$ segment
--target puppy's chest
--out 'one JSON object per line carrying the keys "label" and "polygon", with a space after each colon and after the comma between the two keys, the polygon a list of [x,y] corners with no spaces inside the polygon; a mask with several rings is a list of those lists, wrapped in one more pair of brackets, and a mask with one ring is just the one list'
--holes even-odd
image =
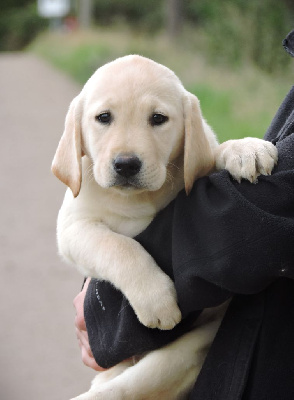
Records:
{"label": "puppy's chest", "polygon": [[113,231],[126,236],[133,237],[137,235],[145,229],[150,223],[153,219],[156,212],[155,208],[150,205],[139,205],[127,207],[110,208],[103,210],[102,219],[105,224]]}

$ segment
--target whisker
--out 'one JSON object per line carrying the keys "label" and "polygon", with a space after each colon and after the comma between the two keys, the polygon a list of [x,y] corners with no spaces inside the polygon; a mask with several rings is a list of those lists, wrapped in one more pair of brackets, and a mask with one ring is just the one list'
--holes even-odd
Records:
{"label": "whisker", "polygon": [[172,189],[174,185],[174,178],[171,172],[169,171],[167,171],[167,174],[166,181],[172,185]]}
{"label": "whisker", "polygon": [[171,162],[169,162],[168,165],[170,165],[175,168],[179,170],[181,169],[176,165]]}
{"label": "whisker", "polygon": [[87,174],[89,171],[93,171],[93,163],[92,163],[87,167],[86,172]]}
{"label": "whisker", "polygon": [[87,185],[91,183],[92,181],[93,183],[94,178],[93,163],[91,163],[87,168],[85,172],[85,174]]}
{"label": "whisker", "polygon": [[94,174],[91,174],[88,178],[87,180],[88,184],[92,183],[95,179],[94,178]]}

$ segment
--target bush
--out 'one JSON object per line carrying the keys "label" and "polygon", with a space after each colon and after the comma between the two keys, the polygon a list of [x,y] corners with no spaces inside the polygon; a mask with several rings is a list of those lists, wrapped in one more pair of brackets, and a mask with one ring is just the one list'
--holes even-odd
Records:
{"label": "bush", "polygon": [[100,26],[112,24],[122,20],[123,22],[127,22],[131,26],[137,29],[141,29],[149,32],[158,31],[163,25],[163,14],[164,16],[163,7],[163,0],[150,0],[146,1],[128,0],[94,0],[94,19]]}
{"label": "bush", "polygon": [[186,16],[191,22],[196,23],[203,28],[207,36],[206,49],[211,58],[216,62],[223,62],[228,64],[237,66],[248,60],[253,61],[258,67],[267,72],[274,72],[284,68],[290,62],[290,58],[285,58],[281,44],[282,40],[291,29],[292,27],[293,4],[287,0],[275,1],[277,0],[261,0],[257,1],[253,0],[212,0],[208,2],[204,0],[189,0],[186,4]]}
{"label": "bush", "polygon": [[[286,0],[209,0],[186,0],[182,2],[184,19],[195,29],[199,28],[195,33],[195,37],[199,31],[203,32],[202,36],[206,38],[205,43],[205,51],[214,62],[238,66],[249,60],[266,72],[275,72],[288,65],[290,58],[285,59],[281,45],[281,41],[291,28],[292,24],[291,16],[294,10],[293,2]],[[157,32],[165,27],[165,14],[166,0],[151,0],[147,1],[127,0],[94,0],[94,21],[100,26],[112,24],[122,20],[127,23],[130,27],[148,32]],[[191,44],[197,41],[192,38]],[[282,49],[279,54],[278,48]]]}
{"label": "bush", "polygon": [[20,50],[25,47],[28,43],[36,37],[38,33],[47,27],[47,21],[38,16],[35,1],[34,4],[28,4],[21,8],[20,7],[14,8],[9,8],[0,14],[0,51],[9,51]]}

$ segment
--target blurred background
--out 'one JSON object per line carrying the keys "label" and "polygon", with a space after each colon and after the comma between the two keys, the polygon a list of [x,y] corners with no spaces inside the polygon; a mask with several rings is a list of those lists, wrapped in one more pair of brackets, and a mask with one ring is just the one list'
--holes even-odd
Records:
{"label": "blurred background", "polygon": [[[267,127],[273,113],[291,82],[293,64],[282,49],[281,40],[294,26],[294,3],[290,0],[183,0],[79,0],[2,0],[0,19],[0,50],[5,51],[23,50],[32,52],[42,57],[74,78],[78,83],[83,84],[98,66],[119,56],[132,53],[139,53],[166,65],[176,72],[190,91],[198,94],[206,117],[218,133],[221,140],[234,136],[239,137],[247,135],[261,136]],[[46,18],[40,16],[41,3],[65,3],[69,5],[66,14],[60,17]]]}
{"label": "blurred background", "polygon": [[68,399],[86,390],[94,373],[82,365],[74,331],[74,314],[72,300],[81,287],[82,277],[72,268],[62,263],[56,254],[55,235],[56,218],[65,188],[50,174],[50,164],[63,129],[64,119],[69,103],[89,77],[99,66],[120,56],[137,53],[151,58],[173,69],[188,89],[199,97],[205,117],[217,133],[220,141],[247,136],[262,137],[277,109],[293,82],[293,61],[282,48],[282,40],[294,25],[294,2],[289,0],[74,0],[1,0],[0,25],[0,121],[1,135],[0,158],[1,173],[0,188],[1,197],[0,262],[1,289],[0,294],[0,400],[30,399],[49,400]]}

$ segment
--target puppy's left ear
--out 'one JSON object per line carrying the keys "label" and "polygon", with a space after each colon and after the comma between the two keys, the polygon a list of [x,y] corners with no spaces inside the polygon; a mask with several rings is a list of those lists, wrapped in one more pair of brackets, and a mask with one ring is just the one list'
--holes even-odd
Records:
{"label": "puppy's left ear", "polygon": [[184,155],[184,180],[186,193],[189,194],[196,179],[209,173],[212,169],[214,165],[214,159],[212,150],[207,137],[207,133],[205,132],[205,128],[198,98],[187,91],[184,97],[184,110],[185,132]]}
{"label": "puppy's left ear", "polygon": [[82,178],[81,163],[81,159],[83,155],[81,141],[81,105],[80,96],[76,96],[73,100],[70,105],[65,122],[65,127],[53,160],[51,169],[55,176],[68,186],[72,191],[74,198],[78,196],[80,190]]}

